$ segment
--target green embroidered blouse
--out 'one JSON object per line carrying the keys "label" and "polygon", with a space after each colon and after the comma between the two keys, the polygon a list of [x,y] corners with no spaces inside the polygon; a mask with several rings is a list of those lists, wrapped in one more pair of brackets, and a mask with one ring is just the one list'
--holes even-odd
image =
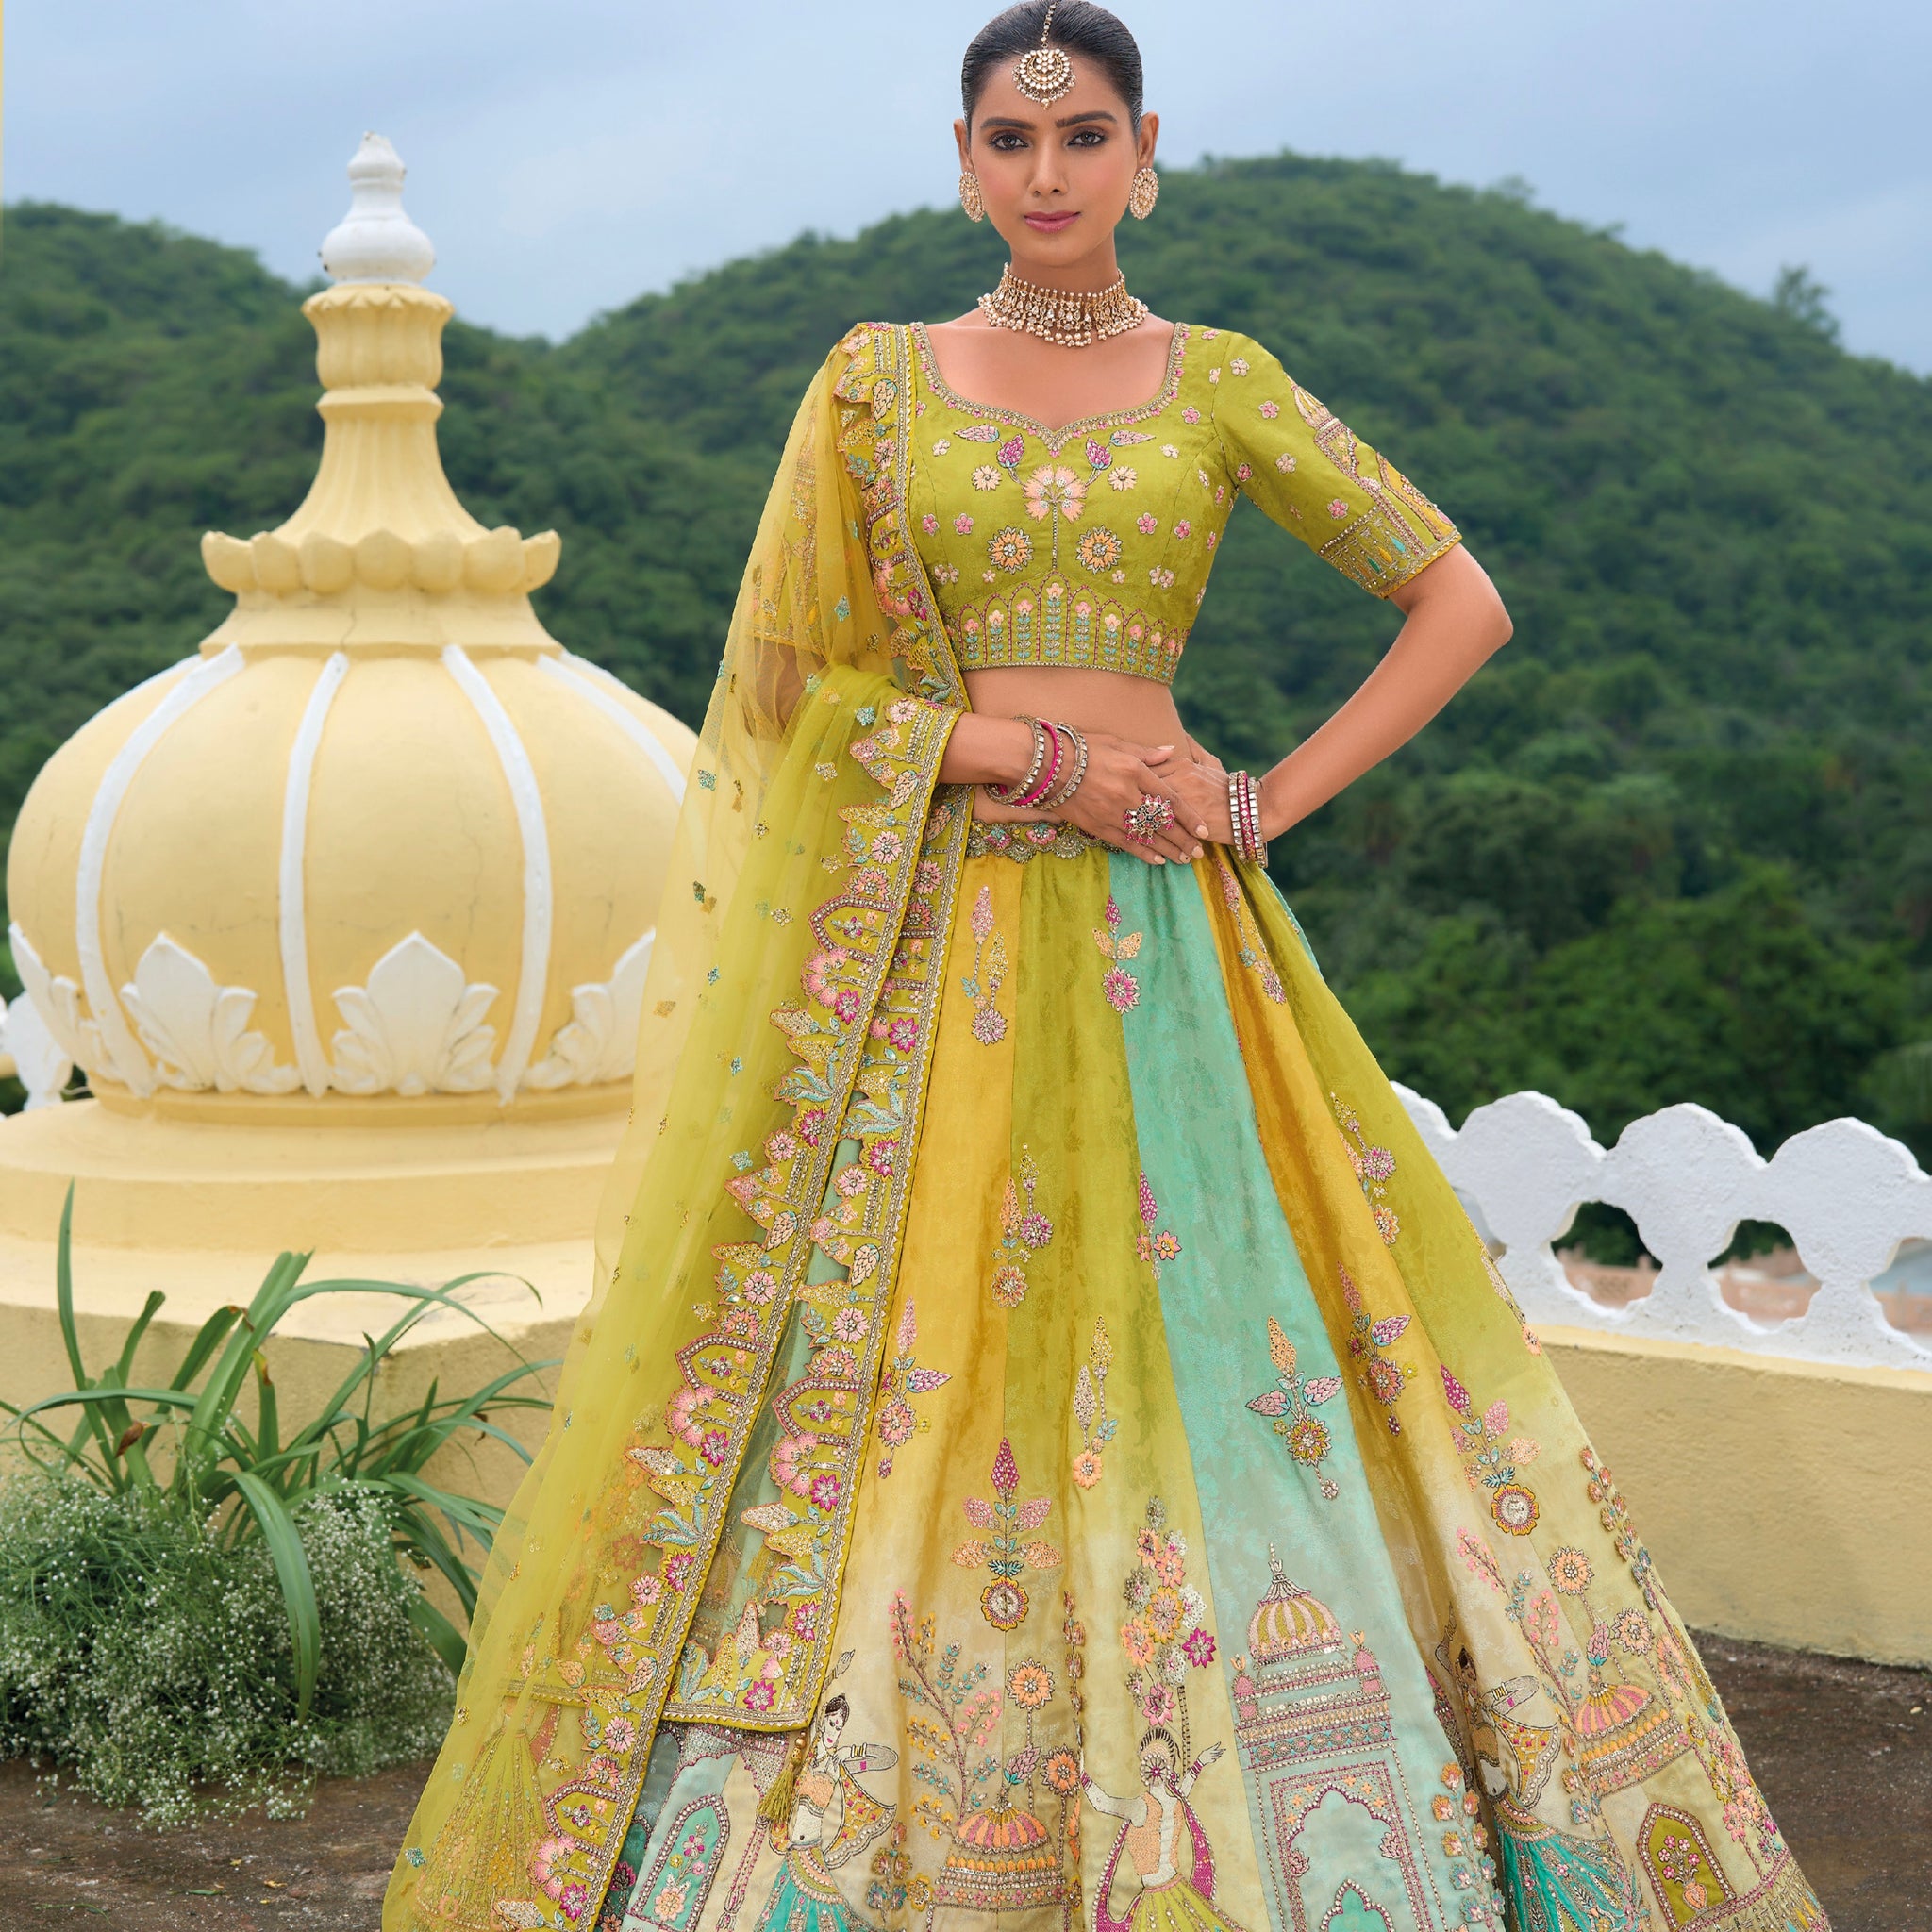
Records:
{"label": "green embroidered blouse", "polygon": [[913,325],[918,362],[909,499],[915,540],[961,668],[1051,664],[1112,669],[1171,684],[1238,491],[1366,590],[1386,597],[1461,540],[1454,525],[1406,478],[1290,377],[1271,353],[1242,335],[1177,324],[1161,389],[1147,404],[1053,429],[1019,413],[986,408],[957,395],[941,378],[924,327]]}

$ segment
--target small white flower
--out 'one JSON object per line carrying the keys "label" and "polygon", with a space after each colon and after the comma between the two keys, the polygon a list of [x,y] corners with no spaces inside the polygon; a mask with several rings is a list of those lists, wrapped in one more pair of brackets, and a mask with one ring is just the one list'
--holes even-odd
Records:
{"label": "small white flower", "polygon": [[950,448],[950,439],[942,438],[936,441],[932,446],[932,453],[936,456],[944,456]]}
{"label": "small white flower", "polygon": [[995,465],[979,465],[973,471],[971,479],[974,488],[981,491],[990,491],[998,487],[1002,474]]}
{"label": "small white flower", "polygon": [[1180,453],[1177,447],[1172,444],[1163,444],[1161,448],[1161,454],[1170,458],[1177,458]]}

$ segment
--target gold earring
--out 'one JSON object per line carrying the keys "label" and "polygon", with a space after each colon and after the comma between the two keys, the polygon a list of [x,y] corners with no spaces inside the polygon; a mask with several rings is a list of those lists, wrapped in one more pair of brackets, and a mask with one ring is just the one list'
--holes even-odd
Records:
{"label": "gold earring", "polygon": [[962,172],[958,183],[958,194],[963,208],[971,222],[979,223],[985,219],[985,211],[983,199],[975,172]]}
{"label": "gold earring", "polygon": [[1145,221],[1156,206],[1159,190],[1158,176],[1151,166],[1143,166],[1136,174],[1131,184],[1128,208],[1135,218]]}

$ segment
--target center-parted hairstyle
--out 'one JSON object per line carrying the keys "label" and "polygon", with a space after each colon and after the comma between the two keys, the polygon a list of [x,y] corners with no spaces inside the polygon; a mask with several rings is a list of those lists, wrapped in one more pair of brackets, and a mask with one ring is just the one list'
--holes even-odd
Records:
{"label": "center-parted hairstyle", "polygon": [[1141,52],[1131,33],[1112,12],[1090,0],[1024,0],[991,19],[972,41],[962,61],[961,89],[965,115],[970,125],[979,97],[993,70],[1003,61],[1013,61],[1040,44],[1051,11],[1049,44],[1062,48],[1071,56],[1097,62],[1126,105],[1137,134],[1142,112],[1143,73]]}

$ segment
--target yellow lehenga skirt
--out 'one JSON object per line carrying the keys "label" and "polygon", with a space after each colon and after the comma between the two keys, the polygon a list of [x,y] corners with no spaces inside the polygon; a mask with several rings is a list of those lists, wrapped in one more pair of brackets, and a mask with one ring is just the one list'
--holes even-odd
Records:
{"label": "yellow lehenga skirt", "polygon": [[[1218,852],[1191,868],[1155,869],[1061,830],[974,828],[947,942],[930,1081],[916,1147],[840,1149],[827,1211],[864,1158],[914,1163],[890,1331],[812,1747],[837,1767],[813,1806],[784,1784],[783,1752],[755,1724],[792,1644],[813,1640],[824,1597],[782,1547],[791,1513],[821,1477],[787,1412],[837,1397],[843,1282],[798,1307],[790,1354],[731,1502],[734,1524],[708,1572],[618,1874],[596,1919],[611,1932],[805,1932],[992,1918],[1027,1925],[1342,1932],[1504,1924],[1530,1932],[1665,1926],[1817,1927],[1825,1924],[1756,1790],[1696,1653],[1503,1280],[1264,879]],[[1172,1874],[1138,1842],[1165,1817],[1184,1842]],[[807,1862],[786,1834],[804,1812],[818,1823]]]}

